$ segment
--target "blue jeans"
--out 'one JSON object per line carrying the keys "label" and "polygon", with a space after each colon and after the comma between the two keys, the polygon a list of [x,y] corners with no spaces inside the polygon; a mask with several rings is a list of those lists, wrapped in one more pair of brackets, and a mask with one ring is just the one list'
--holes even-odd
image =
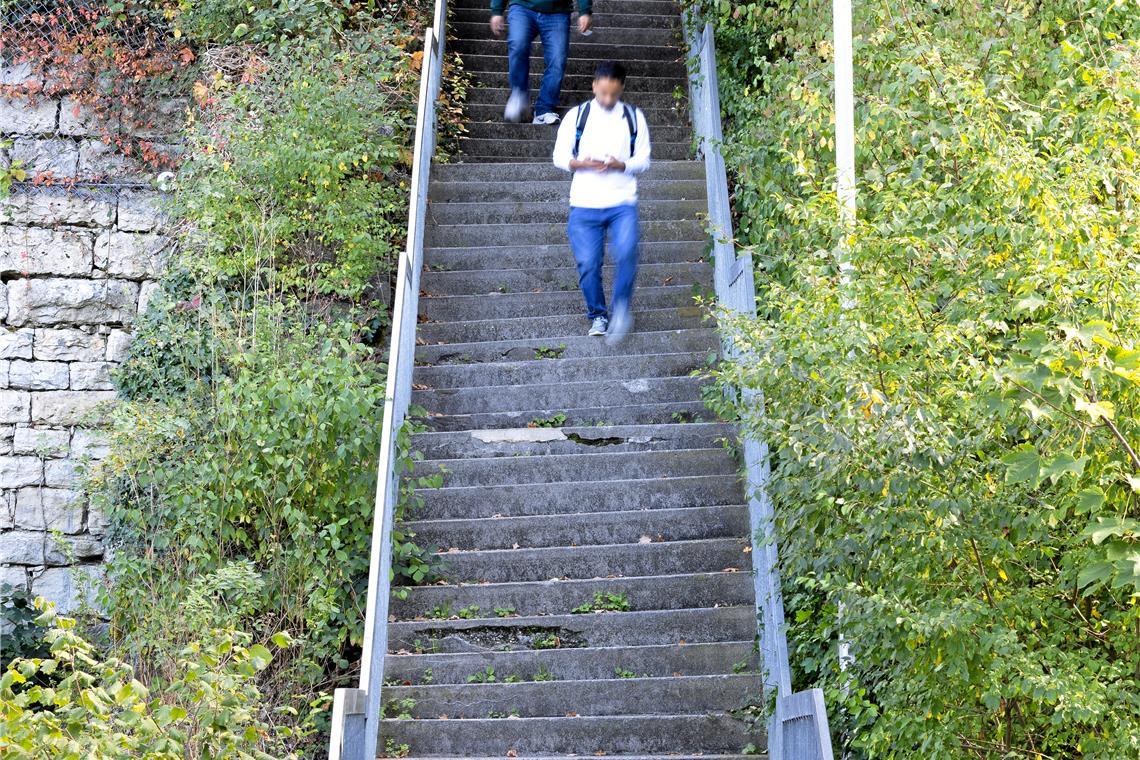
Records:
{"label": "blue jeans", "polygon": [[579,283],[585,299],[588,318],[609,317],[602,281],[602,269],[606,236],[608,231],[611,257],[617,268],[614,284],[613,301],[615,309],[630,308],[638,264],[639,225],[637,204],[631,204],[602,209],[572,207],[569,214],[568,236],[579,274]]}
{"label": "blue jeans", "polygon": [[533,40],[540,36],[543,48],[545,67],[539,95],[534,108],[536,116],[556,112],[559,105],[561,89],[565,73],[570,31],[570,13],[543,13],[512,3],[507,10],[508,30],[509,79],[512,90],[529,94],[530,59]]}

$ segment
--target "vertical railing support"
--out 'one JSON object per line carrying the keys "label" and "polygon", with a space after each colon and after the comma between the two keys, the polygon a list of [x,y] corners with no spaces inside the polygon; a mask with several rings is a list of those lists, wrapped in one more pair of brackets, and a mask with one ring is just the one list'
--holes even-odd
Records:
{"label": "vertical railing support", "polygon": [[398,436],[411,402],[420,275],[423,268],[423,253],[430,166],[436,143],[436,103],[441,87],[447,8],[446,0],[436,0],[432,27],[425,32],[411,178],[407,247],[399,259],[394,296],[385,401],[383,412],[377,493],[373,521],[360,680],[357,688],[337,689],[334,694],[329,760],[374,760],[377,756],[381,715],[384,661],[388,646],[387,629],[391,566],[391,537],[399,488],[397,461]]}

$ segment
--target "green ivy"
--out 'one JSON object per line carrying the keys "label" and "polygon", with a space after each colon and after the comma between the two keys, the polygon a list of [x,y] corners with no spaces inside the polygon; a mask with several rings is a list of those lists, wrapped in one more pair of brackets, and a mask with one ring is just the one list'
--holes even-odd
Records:
{"label": "green ivy", "polygon": [[[762,318],[723,322],[746,358],[721,369],[723,381],[762,390],[766,409],[727,407],[770,446],[795,685],[825,688],[836,738],[858,758],[1120,758],[1140,755],[1140,459],[1140,345],[1137,134],[1138,40],[1136,9],[1112,0],[1021,2],[984,6],[962,1],[855,4],[859,225],[841,237],[834,193],[830,1],[706,4],[716,21],[728,161],[739,240],[756,262]],[[841,672],[836,651],[840,634],[850,643],[853,662]],[[836,251],[843,244],[854,270],[849,282],[840,276]]]}

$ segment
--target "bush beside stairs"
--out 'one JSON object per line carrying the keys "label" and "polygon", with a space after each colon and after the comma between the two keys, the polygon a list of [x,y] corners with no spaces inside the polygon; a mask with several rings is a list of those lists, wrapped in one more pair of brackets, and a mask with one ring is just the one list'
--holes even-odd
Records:
{"label": "bush beside stairs", "polygon": [[[662,0],[595,0],[596,33],[586,38],[573,31],[563,104],[587,100],[594,63],[603,57],[624,60],[630,69],[627,100],[645,109],[654,140],[654,166],[641,182],[643,243],[636,301],[636,331],[616,348],[584,335],[587,325],[565,232],[569,178],[549,163],[556,128],[501,123],[507,93],[505,43],[490,38],[485,0],[456,0],[451,12],[451,45],[477,80],[469,99],[469,134],[458,162],[432,168],[413,403],[429,410],[429,431],[415,435],[414,447],[425,455],[415,474],[447,470],[443,488],[421,490],[423,505],[403,528],[440,547],[445,584],[411,588],[406,599],[393,599],[380,748],[387,756],[448,757],[606,756],[695,758],[738,757],[765,744],[762,730],[739,711],[761,698],[747,511],[736,462],[724,444],[733,429],[710,419],[700,400],[701,379],[690,375],[718,353],[719,336],[692,301],[694,290],[712,291],[712,274],[701,217],[706,208],[704,164],[690,159],[691,132],[685,104],[675,94],[687,84],[678,6]],[[537,44],[531,86],[537,90],[542,50]]]}

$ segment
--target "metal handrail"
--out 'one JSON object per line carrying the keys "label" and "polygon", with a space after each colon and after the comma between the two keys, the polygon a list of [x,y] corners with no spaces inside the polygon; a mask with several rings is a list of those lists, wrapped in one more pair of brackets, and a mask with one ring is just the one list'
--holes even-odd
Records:
{"label": "metal handrail", "polygon": [[[778,563],[774,508],[767,488],[771,475],[767,444],[741,429],[751,534],[759,543],[751,552],[765,692],[776,694],[776,712],[769,718],[769,757],[773,760],[832,760],[832,751],[822,693],[818,690],[793,695]],[[684,22],[690,57],[689,77],[691,118],[705,168],[709,226],[713,236],[714,282],[718,304],[730,314],[756,316],[754,272],[750,254],[736,255],[725,162],[721,150],[723,139],[713,24],[703,22],[692,9],[686,9]],[[741,391],[741,402],[762,411],[764,401],[760,392],[746,388]],[[740,350],[726,338],[723,344],[724,358],[742,360]]]}
{"label": "metal handrail", "polygon": [[398,262],[379,459],[379,474],[373,523],[361,671],[358,688],[338,688],[334,694],[329,760],[373,760],[377,755],[381,714],[384,661],[388,646],[388,611],[391,565],[391,537],[399,488],[399,471],[397,465],[397,438],[410,405],[415,357],[415,344],[430,168],[436,144],[436,101],[440,93],[446,31],[447,1],[436,0],[432,26],[425,33],[411,178],[409,215],[406,247]]}

